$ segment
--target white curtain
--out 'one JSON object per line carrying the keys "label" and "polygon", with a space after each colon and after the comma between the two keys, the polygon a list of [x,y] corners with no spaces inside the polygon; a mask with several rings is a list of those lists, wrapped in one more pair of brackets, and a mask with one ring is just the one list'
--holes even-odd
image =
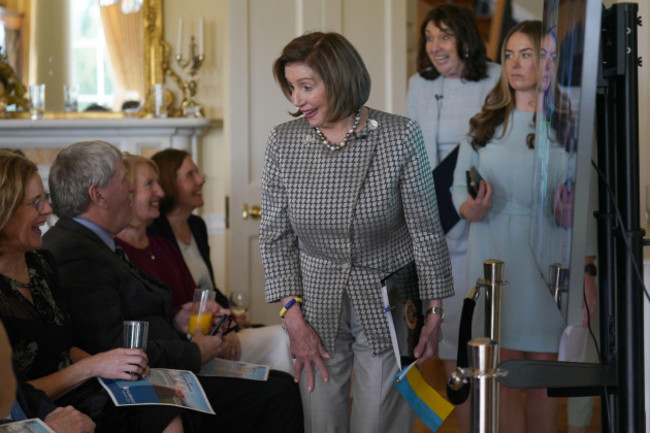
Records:
{"label": "white curtain", "polygon": [[144,74],[144,39],[143,16],[142,10],[135,13],[122,13],[119,3],[108,6],[101,6],[100,9],[104,32],[114,73],[119,86],[126,91],[137,91],[141,99],[145,98],[147,90]]}

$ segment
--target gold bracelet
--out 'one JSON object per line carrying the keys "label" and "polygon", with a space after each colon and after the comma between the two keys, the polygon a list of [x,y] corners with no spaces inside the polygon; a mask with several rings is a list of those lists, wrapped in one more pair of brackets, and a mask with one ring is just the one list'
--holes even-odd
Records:
{"label": "gold bracelet", "polygon": [[444,310],[441,306],[435,306],[426,310],[426,315],[431,314],[436,314],[440,316],[441,318],[441,322],[445,321],[444,320],[445,315]]}

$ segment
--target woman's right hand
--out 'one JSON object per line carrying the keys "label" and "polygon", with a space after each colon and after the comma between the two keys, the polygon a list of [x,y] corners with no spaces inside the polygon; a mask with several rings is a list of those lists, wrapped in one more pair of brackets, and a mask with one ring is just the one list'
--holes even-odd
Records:
{"label": "woman's right hand", "polygon": [[478,192],[475,198],[468,194],[467,200],[460,207],[460,213],[467,221],[474,222],[481,221],[489,212],[492,206],[492,197],[493,191],[491,186],[486,180],[481,180],[479,186]]}
{"label": "woman's right hand", "polygon": [[148,358],[145,352],[140,349],[117,348],[106,352],[102,352],[90,357],[82,359],[79,363],[88,363],[92,371],[92,376],[111,379],[134,380],[138,379],[147,375],[149,371],[148,365]]}
{"label": "woman's right hand", "polygon": [[94,432],[96,426],[92,419],[77,410],[72,406],[67,406],[65,407],[58,407],[48,414],[43,420],[55,433],[90,433]]}
{"label": "woman's right hand", "polygon": [[[329,359],[330,357],[321,342],[320,338],[311,326],[305,321],[299,308],[289,308],[284,316],[286,329],[290,340],[290,347],[291,355],[296,359],[295,366],[294,381],[299,383],[303,368],[306,372],[309,392],[314,389],[315,377],[314,366],[317,367],[324,382],[328,382],[329,374],[323,359]],[[292,298],[288,298],[282,301],[284,306]]]}

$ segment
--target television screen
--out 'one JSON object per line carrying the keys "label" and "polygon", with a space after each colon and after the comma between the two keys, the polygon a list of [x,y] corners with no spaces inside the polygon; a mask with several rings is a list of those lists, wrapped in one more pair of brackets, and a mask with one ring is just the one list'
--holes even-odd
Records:
{"label": "television screen", "polygon": [[541,272],[566,321],[570,324],[581,323],[582,309],[585,256],[596,256],[596,222],[592,214],[596,204],[595,179],[590,164],[595,136],[595,109],[597,74],[600,35],[601,3],[591,0],[545,0],[538,75],[540,83],[536,127],[535,148],[536,154],[533,213],[530,244]]}

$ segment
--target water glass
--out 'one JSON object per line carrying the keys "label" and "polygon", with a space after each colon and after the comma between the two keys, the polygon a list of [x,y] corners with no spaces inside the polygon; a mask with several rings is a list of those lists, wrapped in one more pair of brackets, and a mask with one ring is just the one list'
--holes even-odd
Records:
{"label": "water glass", "polygon": [[163,84],[152,84],[152,93],[154,105],[154,117],[159,118],[167,118],[167,107],[166,94],[165,89]]}
{"label": "water glass", "polygon": [[78,108],[79,86],[75,84],[71,85],[66,84],[63,86],[64,98],[64,108],[66,112],[77,112]]}
{"label": "water glass", "polygon": [[34,84],[29,86],[30,110],[30,118],[33,120],[41,119],[44,117],[45,105],[45,84]]}
{"label": "water glass", "polygon": [[128,348],[138,348],[146,351],[147,344],[149,323],[145,321],[123,321],[123,347]]}

